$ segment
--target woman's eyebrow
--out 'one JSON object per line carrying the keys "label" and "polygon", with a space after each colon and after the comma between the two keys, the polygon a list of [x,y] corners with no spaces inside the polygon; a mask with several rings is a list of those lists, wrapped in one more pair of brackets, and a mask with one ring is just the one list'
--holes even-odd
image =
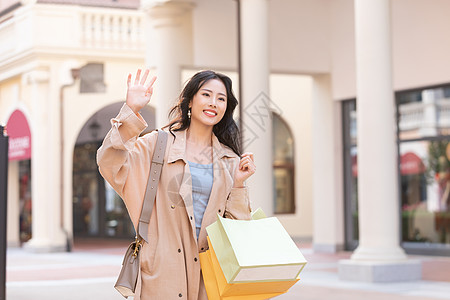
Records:
{"label": "woman's eyebrow", "polygon": [[[200,89],[211,93],[214,91],[204,88]],[[226,94],[218,92],[220,93],[217,93],[226,97]]]}

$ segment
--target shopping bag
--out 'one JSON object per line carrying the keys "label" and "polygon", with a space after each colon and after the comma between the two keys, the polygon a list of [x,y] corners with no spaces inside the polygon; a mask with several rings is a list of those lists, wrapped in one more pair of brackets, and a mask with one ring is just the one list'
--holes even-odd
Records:
{"label": "shopping bag", "polygon": [[306,264],[306,260],[287,232],[277,218],[273,217],[254,220],[236,220],[223,218],[218,215],[218,220],[206,228],[210,241],[212,247],[214,251],[227,283],[261,282],[280,281],[295,281]]}
{"label": "shopping bag", "polygon": [[[295,280],[277,281],[269,281],[241,283],[227,283],[226,279],[221,268],[214,250],[208,237],[208,242],[209,246],[208,255],[213,268],[214,274],[217,284],[219,295],[224,296],[254,295],[261,294],[267,294],[271,297],[282,294],[288,291],[295,283],[299,281],[298,276]],[[266,299],[264,298],[258,298],[261,299]]]}
{"label": "shopping bag", "polygon": [[[220,295],[216,277],[212,264],[210,254],[210,250],[208,250],[199,254],[199,257],[202,268],[202,271],[205,287],[209,300],[262,300],[271,298],[279,295],[283,293],[272,293],[262,294],[262,293],[251,295],[245,295],[223,296]],[[236,285],[245,285],[249,283],[243,283],[241,284],[233,284]]]}

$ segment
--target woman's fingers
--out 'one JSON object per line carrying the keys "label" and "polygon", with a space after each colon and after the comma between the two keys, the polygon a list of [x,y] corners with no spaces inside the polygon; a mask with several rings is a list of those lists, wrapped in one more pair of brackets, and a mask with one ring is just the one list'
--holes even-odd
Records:
{"label": "woman's fingers", "polygon": [[145,96],[151,95],[150,96],[153,94],[153,85],[156,79],[155,75],[150,81],[150,82],[146,88]]}
{"label": "woman's fingers", "polygon": [[242,153],[241,158],[248,157],[253,161],[254,161],[254,154],[250,152],[247,152],[243,154]]}
{"label": "woman's fingers", "polygon": [[153,93],[153,87],[151,87],[147,89],[145,95],[146,96],[150,95],[150,97]]}
{"label": "woman's fingers", "polygon": [[240,162],[240,165],[243,166],[244,164],[248,163],[249,159],[248,157],[243,157]]}
{"label": "woman's fingers", "polygon": [[147,84],[147,89],[148,91],[151,87],[152,88],[153,85],[157,78],[156,76],[153,76],[150,81],[148,85]]}
{"label": "woman's fingers", "polygon": [[140,85],[144,85],[147,79],[147,77],[149,73],[149,69],[146,69],[142,78],[140,82]]}
{"label": "woman's fingers", "polygon": [[244,169],[251,170],[255,170],[256,168],[256,167],[251,157],[250,156],[246,156],[242,158],[240,162],[239,169],[244,170]]}
{"label": "woman's fingers", "polygon": [[134,84],[137,85],[139,84],[140,75],[141,73],[141,69],[138,69],[136,75],[135,81]]}
{"label": "woman's fingers", "polygon": [[[140,78],[141,74],[141,69],[138,69],[136,75],[135,82],[134,80],[134,85],[139,85],[144,86],[149,74],[150,70],[148,69],[146,69],[142,77],[143,78]],[[148,92],[156,80],[156,76],[153,76],[150,81],[146,88]],[[127,82],[127,86],[130,87],[131,85],[132,76],[130,73],[128,76]]]}
{"label": "woman's fingers", "polygon": [[128,76],[127,81],[127,87],[129,88],[131,84],[132,73],[131,75],[131,72]]}

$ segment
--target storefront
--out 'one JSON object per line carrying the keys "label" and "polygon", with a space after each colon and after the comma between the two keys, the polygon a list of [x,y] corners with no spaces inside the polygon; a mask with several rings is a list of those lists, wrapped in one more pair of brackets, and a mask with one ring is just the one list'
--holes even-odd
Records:
{"label": "storefront", "polygon": [[10,189],[12,193],[19,192],[16,198],[10,197],[9,210],[14,211],[14,215],[19,217],[13,222],[9,223],[11,227],[8,233],[14,235],[13,241],[17,244],[21,244],[27,241],[31,238],[32,234],[31,226],[32,222],[31,176],[31,134],[29,125],[27,118],[21,110],[14,110],[9,118],[6,126],[9,137],[9,154],[10,175],[13,175],[13,178],[9,178],[10,187],[16,187],[14,190]]}
{"label": "storefront", "polygon": [[[446,85],[396,92],[397,110],[398,154],[399,206],[401,214],[399,228],[401,232],[401,244],[408,253],[443,255],[450,255],[450,85]],[[358,243],[357,156],[356,134],[357,130],[356,109],[355,100],[343,101],[343,122],[345,153],[344,161],[345,167],[346,234],[346,248],[350,250],[355,249]]]}
{"label": "storefront", "polygon": [[[116,116],[124,102],[118,102],[105,107],[93,115],[85,124],[81,130],[74,148],[73,163],[73,191],[72,195],[73,203],[73,233],[75,238],[80,237],[128,238],[134,235],[134,230],[123,202],[119,196],[100,174],[96,162],[96,155],[97,149],[101,146],[102,140],[110,128],[110,119]],[[144,108],[141,113],[149,125],[143,134],[149,132],[153,127],[155,117],[154,110],[150,108]]]}

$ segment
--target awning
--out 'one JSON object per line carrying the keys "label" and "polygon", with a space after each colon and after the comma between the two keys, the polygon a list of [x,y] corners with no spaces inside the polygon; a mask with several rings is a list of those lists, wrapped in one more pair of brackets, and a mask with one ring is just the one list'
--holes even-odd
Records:
{"label": "awning", "polygon": [[400,170],[402,175],[411,175],[420,174],[424,173],[426,168],[422,161],[420,157],[419,157],[415,154],[416,153],[408,152],[401,156]]}
{"label": "awning", "polygon": [[6,127],[7,133],[9,137],[9,161],[20,160],[26,160],[31,158],[31,135],[30,130],[27,119],[23,113],[19,110],[15,110],[10,117],[7,123]]}

